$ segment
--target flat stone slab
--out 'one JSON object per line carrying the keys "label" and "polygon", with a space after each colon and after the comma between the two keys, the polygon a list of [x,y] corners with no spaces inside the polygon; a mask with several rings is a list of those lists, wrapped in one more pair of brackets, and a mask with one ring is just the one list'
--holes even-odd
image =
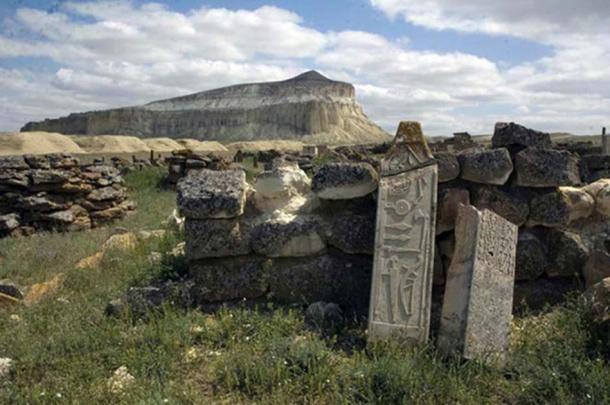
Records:
{"label": "flat stone slab", "polygon": [[536,148],[527,148],[516,154],[515,160],[515,172],[516,170],[515,184],[519,186],[534,187],[547,187],[570,186],[580,185],[581,181],[579,169],[579,161],[577,157],[571,153],[567,151]]}
{"label": "flat stone slab", "polygon": [[323,166],[317,171],[312,180],[312,191],[321,198],[334,200],[351,199],[364,196],[373,192],[377,188],[378,182],[378,175],[374,168],[368,163],[330,163]]}
{"label": "flat stone slab", "polygon": [[315,255],[321,252],[326,248],[326,244],[324,240],[324,234],[320,218],[309,215],[301,215],[283,214],[281,217],[268,220],[254,227],[252,231],[252,249],[258,254],[270,257],[295,257]]}
{"label": "flat stone slab", "polygon": [[494,133],[492,137],[492,147],[523,147],[534,146],[548,148],[552,146],[552,143],[549,134],[527,128],[521,125],[514,123],[504,123],[500,122],[495,125]]}
{"label": "flat stone slab", "polygon": [[455,232],[456,244],[451,264],[448,270],[438,341],[438,348],[444,355],[457,355],[467,359],[479,358],[484,360],[496,357],[502,357],[508,345],[512,312],[516,249],[518,233],[518,227],[496,214],[488,210],[479,211],[474,206],[463,206],[459,209]]}
{"label": "flat stone slab", "polygon": [[185,224],[186,255],[189,260],[194,260],[232,256],[241,256],[251,253],[250,240],[251,227],[244,222],[233,219],[198,219],[186,218]]}
{"label": "flat stone slab", "polygon": [[513,165],[509,151],[505,148],[497,148],[497,149],[474,151],[466,151],[458,156],[461,167],[461,178],[472,182],[497,185],[501,185],[505,184],[513,170]]}
{"label": "flat stone slab", "polygon": [[178,184],[178,194],[177,199],[180,210],[185,217],[197,219],[217,219],[238,217],[243,214],[246,198],[246,189],[247,185],[244,171],[239,170],[215,171],[205,169],[190,171]]}
{"label": "flat stone slab", "polygon": [[403,339],[410,343],[421,343],[428,340],[431,310],[431,297],[434,256],[434,243],[437,191],[437,166],[428,148],[418,123],[402,122],[392,145],[381,162],[382,176],[379,187],[375,247],[368,330],[370,340],[393,338]]}

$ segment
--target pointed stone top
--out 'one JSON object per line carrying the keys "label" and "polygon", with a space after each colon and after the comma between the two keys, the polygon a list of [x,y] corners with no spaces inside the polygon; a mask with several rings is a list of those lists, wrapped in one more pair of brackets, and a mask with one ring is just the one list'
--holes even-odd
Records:
{"label": "pointed stone top", "polygon": [[381,176],[388,176],[397,174],[430,165],[436,162],[428,146],[419,122],[411,121],[402,121],[399,125],[392,145],[386,153],[381,162]]}

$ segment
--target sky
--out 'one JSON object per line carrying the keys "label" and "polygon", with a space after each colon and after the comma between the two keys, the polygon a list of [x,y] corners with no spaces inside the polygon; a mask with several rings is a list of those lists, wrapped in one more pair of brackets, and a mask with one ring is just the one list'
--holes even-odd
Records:
{"label": "sky", "polygon": [[144,0],[80,1],[38,0],[1,0],[0,5],[0,131],[17,130],[27,122],[79,112],[126,106],[240,83],[286,79],[312,68],[333,79],[347,81],[356,86],[356,96],[368,116],[392,134],[401,120],[418,120],[428,135],[447,135],[464,130],[474,134],[492,133],[495,121],[514,121],[542,131],[593,134],[610,125],[610,3],[606,0],[332,0],[200,0],[148,1]]}

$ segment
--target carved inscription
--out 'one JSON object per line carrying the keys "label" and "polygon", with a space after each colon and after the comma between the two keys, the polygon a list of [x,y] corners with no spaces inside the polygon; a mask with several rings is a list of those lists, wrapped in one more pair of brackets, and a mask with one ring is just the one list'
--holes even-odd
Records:
{"label": "carved inscription", "polygon": [[431,277],[433,261],[433,242],[436,198],[436,185],[437,167],[433,165],[390,177],[382,178],[380,184],[377,219],[376,242],[369,322],[369,333],[371,338],[384,337],[395,334],[399,334],[421,341],[427,338],[429,325],[430,311]]}

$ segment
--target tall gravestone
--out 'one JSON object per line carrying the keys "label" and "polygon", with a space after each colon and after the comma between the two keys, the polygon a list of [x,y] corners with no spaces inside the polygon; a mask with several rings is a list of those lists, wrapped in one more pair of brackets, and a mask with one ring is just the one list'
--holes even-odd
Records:
{"label": "tall gravestone", "polygon": [[438,341],[438,348],[444,355],[457,355],[467,359],[479,358],[485,360],[496,358],[501,359],[508,345],[512,312],[516,249],[518,234],[518,227],[491,211],[485,209],[481,211],[470,205],[461,205],[458,211],[455,232],[456,243],[452,260],[447,276]]}
{"label": "tall gravestone", "polygon": [[393,337],[404,338],[411,342],[425,342],[429,334],[432,280],[434,257],[434,244],[437,192],[437,165],[425,140],[419,122],[400,122],[393,144],[381,161],[381,177],[379,186],[373,274],[370,300],[368,334],[371,340]]}

